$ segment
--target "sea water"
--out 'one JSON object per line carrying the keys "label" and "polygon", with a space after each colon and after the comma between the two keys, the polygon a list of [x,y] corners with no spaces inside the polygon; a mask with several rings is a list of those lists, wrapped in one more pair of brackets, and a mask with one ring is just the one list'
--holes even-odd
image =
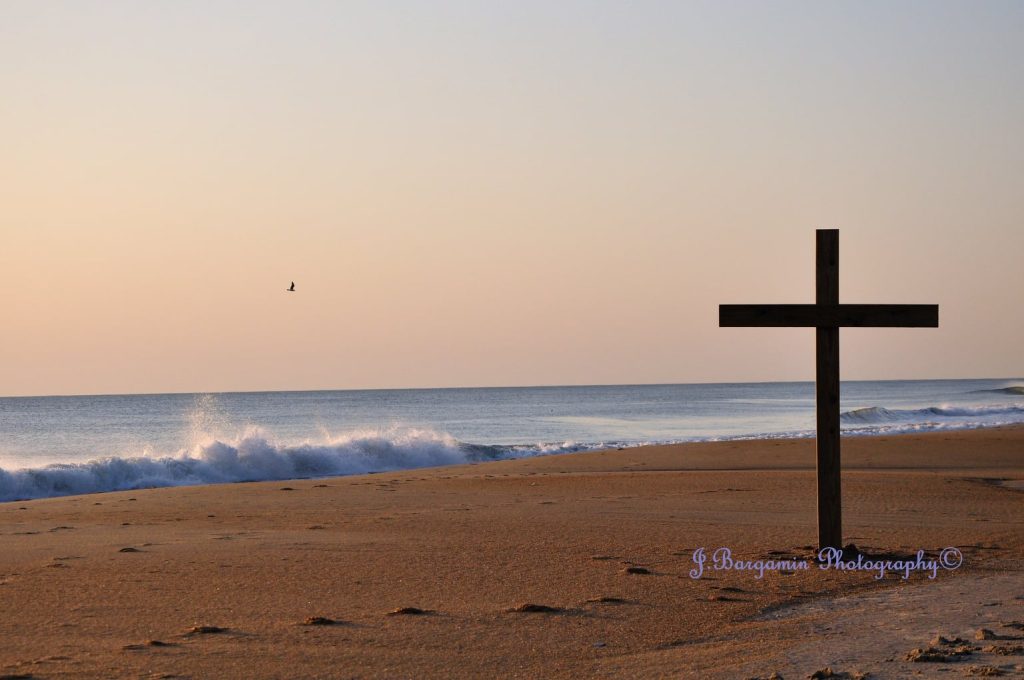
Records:
{"label": "sea water", "polygon": [[[147,487],[343,475],[647,444],[751,438],[811,437],[814,425],[814,384],[796,383],[698,384],[383,390],[0,398],[0,501]],[[986,427],[1024,422],[1024,380],[1015,379],[843,382],[841,426],[846,436]]]}

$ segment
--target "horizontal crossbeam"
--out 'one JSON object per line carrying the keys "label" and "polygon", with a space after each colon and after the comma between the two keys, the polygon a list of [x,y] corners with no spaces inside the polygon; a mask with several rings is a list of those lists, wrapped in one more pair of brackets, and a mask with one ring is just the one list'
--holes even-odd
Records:
{"label": "horizontal crossbeam", "polygon": [[894,304],[776,304],[772,305],[720,305],[719,326],[724,327],[938,327],[938,305],[927,304],[917,305]]}

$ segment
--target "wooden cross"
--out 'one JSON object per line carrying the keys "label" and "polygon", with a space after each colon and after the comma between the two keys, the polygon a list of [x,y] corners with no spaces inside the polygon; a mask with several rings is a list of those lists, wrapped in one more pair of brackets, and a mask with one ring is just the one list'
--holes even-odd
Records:
{"label": "wooden cross", "polygon": [[838,247],[838,229],[816,231],[816,304],[746,305],[720,305],[720,327],[816,327],[817,485],[818,537],[819,548],[832,547],[842,550],[840,461],[840,387],[839,328],[843,326],[856,327],[938,327],[938,305],[887,305],[839,304]]}

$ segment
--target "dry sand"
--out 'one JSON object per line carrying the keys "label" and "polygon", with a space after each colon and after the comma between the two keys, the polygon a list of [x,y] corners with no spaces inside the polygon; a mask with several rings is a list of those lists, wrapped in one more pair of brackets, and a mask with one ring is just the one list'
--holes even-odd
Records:
{"label": "dry sand", "polygon": [[[818,570],[765,574],[708,572],[699,581],[689,577],[694,548],[727,546],[742,558],[811,557],[815,533],[814,441],[733,442],[642,448],[330,479],[147,490],[0,504],[0,675],[89,678],[136,677],[248,678],[253,677],[769,677],[801,678],[828,666],[851,677],[870,670],[874,677],[959,677],[992,669],[1021,674],[1024,618],[1024,494],[1024,427],[844,440],[844,534],[868,553],[904,553],[958,546],[964,566],[929,579]],[[935,650],[966,648],[958,661],[915,663],[904,658],[938,634],[967,639]],[[999,639],[974,640],[978,627]]]}

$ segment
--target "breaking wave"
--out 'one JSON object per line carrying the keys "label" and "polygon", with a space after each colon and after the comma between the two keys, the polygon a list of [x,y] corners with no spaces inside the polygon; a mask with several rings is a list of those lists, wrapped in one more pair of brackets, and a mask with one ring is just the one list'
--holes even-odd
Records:
{"label": "breaking wave", "polygon": [[1020,396],[1024,396],[1024,385],[1016,385],[1007,387],[981,390],[976,390],[975,393],[991,393],[1015,395]]}
{"label": "breaking wave", "polygon": [[144,488],[337,476],[448,465],[586,450],[605,445],[583,445],[571,442],[530,446],[489,446],[462,443],[446,433],[422,429],[395,428],[384,431],[358,431],[320,441],[290,445],[277,442],[260,429],[251,429],[231,441],[212,439],[171,456],[108,457],[80,463],[60,463],[34,468],[10,470],[0,469],[0,501],[6,501]]}
{"label": "breaking wave", "polygon": [[1011,423],[1024,419],[1024,405],[1011,404],[985,406],[965,407],[935,406],[919,409],[888,409],[880,407],[871,407],[852,410],[841,414],[841,423],[851,425],[917,421],[939,419],[990,418],[1007,418]]}
{"label": "breaking wave", "polygon": [[[1019,424],[1024,423],[1024,404],[954,407],[952,406],[935,406],[917,409],[889,409],[881,407],[865,407],[844,412],[840,414],[842,436],[876,436],[959,430],[968,430]],[[714,441],[731,440],[812,438],[817,435],[813,429],[747,434],[710,438]]]}

